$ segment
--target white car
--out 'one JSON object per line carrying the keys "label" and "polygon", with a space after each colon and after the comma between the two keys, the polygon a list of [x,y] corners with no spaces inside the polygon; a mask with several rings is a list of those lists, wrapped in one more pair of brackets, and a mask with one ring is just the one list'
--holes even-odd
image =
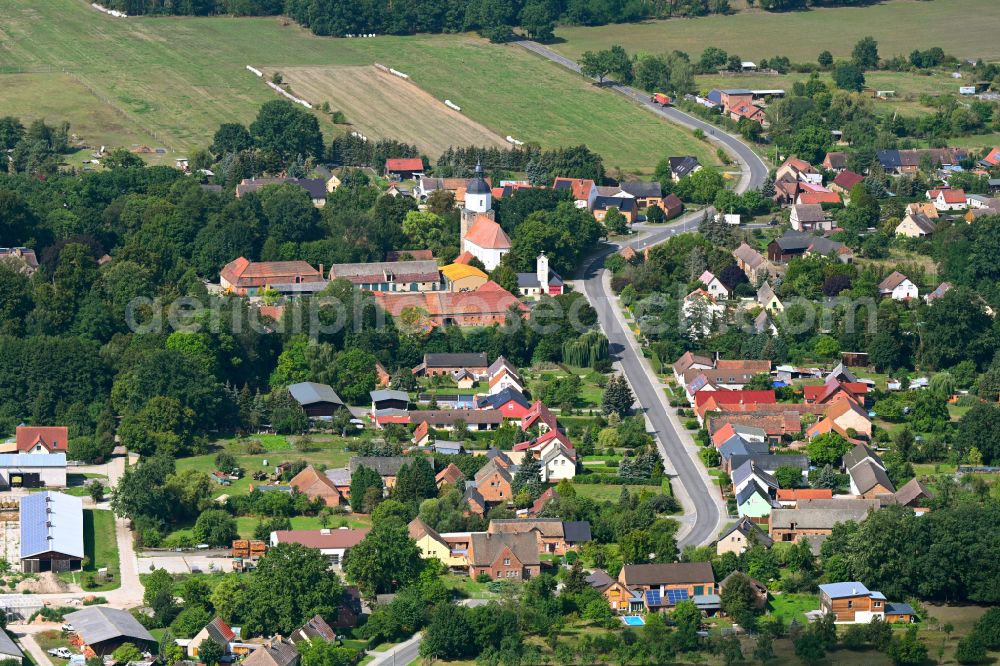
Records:
{"label": "white car", "polygon": [[61,658],[65,659],[69,659],[73,656],[71,651],[67,648],[63,647],[48,649],[48,654]]}

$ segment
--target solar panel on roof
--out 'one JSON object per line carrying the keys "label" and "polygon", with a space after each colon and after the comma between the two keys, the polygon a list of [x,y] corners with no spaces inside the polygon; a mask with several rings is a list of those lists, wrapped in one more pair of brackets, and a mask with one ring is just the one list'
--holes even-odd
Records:
{"label": "solar panel on roof", "polygon": [[661,605],[661,596],[659,590],[647,590],[646,593],[646,597],[647,605],[652,606],[657,606]]}
{"label": "solar panel on roof", "polygon": [[668,604],[671,605],[676,605],[679,601],[688,600],[689,596],[687,589],[677,590],[671,589],[666,591]]}

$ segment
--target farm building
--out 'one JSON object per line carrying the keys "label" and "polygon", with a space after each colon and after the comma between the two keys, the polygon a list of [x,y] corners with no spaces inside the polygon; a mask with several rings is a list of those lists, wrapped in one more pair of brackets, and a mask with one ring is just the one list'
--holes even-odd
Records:
{"label": "farm building", "polygon": [[132,643],[141,650],[155,650],[156,640],[128,611],[102,606],[93,606],[64,615],[65,622],[73,626],[84,647],[84,654],[91,650],[95,655],[110,655],[113,651],[124,643]]}
{"label": "farm building", "polygon": [[368,534],[370,530],[366,528],[353,529],[349,528],[331,529],[324,528],[319,530],[282,530],[271,532],[269,545],[273,547],[283,543],[296,543],[309,548],[316,548],[335,565],[340,565],[350,549],[358,545]]}
{"label": "farm building", "polygon": [[291,395],[303,408],[309,418],[325,417],[332,416],[337,410],[346,408],[343,402],[336,393],[329,385],[311,382],[303,382],[288,386],[288,390]]}
{"label": "farm building", "polygon": [[84,556],[82,499],[61,493],[45,491],[41,493],[26,495],[20,500],[20,536],[21,540],[20,555],[23,572],[61,571],[76,570],[81,568]]}
{"label": "farm building", "polygon": [[66,474],[67,462],[65,453],[39,454],[0,454],[0,490],[19,488],[66,487]]}
{"label": "farm building", "polygon": [[415,158],[390,158],[385,161],[385,172],[388,177],[402,180],[407,180],[423,174],[424,170],[423,160],[419,157]]}

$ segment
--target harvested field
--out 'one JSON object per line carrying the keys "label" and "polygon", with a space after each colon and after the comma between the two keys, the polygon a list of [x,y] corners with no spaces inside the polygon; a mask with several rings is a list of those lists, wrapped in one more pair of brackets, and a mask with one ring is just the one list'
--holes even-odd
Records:
{"label": "harvested field", "polygon": [[281,68],[282,76],[295,94],[318,106],[327,100],[332,110],[342,111],[352,129],[373,137],[392,137],[418,146],[432,156],[437,156],[450,146],[482,145],[487,146],[509,146],[504,138],[447,106],[412,82],[382,71],[372,66],[345,66],[341,67],[301,67]]}

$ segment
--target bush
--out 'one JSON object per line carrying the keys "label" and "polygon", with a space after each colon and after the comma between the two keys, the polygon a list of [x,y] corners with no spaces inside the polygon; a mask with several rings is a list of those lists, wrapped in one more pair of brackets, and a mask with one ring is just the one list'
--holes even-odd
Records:
{"label": "bush", "polygon": [[480,572],[476,577],[476,582],[482,584],[491,583],[492,579],[489,574],[485,572]]}
{"label": "bush", "polygon": [[699,452],[699,456],[706,467],[717,467],[721,462],[721,454],[715,448],[702,448]]}
{"label": "bush", "polygon": [[699,429],[699,425],[697,419],[687,419],[684,424],[687,429],[693,431]]}

